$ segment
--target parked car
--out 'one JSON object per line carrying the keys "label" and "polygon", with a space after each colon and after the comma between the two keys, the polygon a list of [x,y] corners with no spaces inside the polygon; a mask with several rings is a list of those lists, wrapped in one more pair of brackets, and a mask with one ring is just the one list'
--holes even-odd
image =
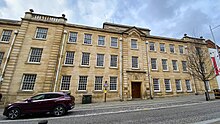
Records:
{"label": "parked car", "polygon": [[49,112],[55,116],[60,116],[64,115],[67,111],[73,109],[75,105],[75,97],[70,95],[70,93],[58,92],[49,92],[45,93],[41,93],[37,95],[27,99],[23,101],[20,101],[7,105],[4,110],[3,115],[7,116],[10,119],[16,119],[23,115],[29,114],[40,113],[47,113]]}

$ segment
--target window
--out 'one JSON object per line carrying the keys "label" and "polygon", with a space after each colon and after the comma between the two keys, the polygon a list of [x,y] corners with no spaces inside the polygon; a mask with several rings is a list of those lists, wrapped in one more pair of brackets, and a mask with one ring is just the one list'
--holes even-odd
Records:
{"label": "window", "polygon": [[110,67],[117,67],[117,60],[118,56],[116,55],[111,55]]}
{"label": "window", "polygon": [[82,61],[81,65],[89,65],[90,53],[81,53],[83,54],[82,57]]}
{"label": "window", "polygon": [[86,89],[87,84],[87,80],[88,76],[79,76],[79,81],[78,90],[80,90],[85,91]]}
{"label": "window", "polygon": [[182,47],[180,44],[179,49],[180,54],[183,54],[184,52],[183,45]]}
{"label": "window", "polygon": [[61,89],[62,90],[69,90],[71,78],[71,76],[62,76]]}
{"label": "window", "polygon": [[160,45],[160,50],[161,52],[165,52],[166,50],[165,49],[165,45],[166,44],[162,43]]}
{"label": "window", "polygon": [[131,39],[131,48],[133,49],[137,49],[138,48],[137,44],[137,40],[133,39]]}
{"label": "window", "polygon": [[105,36],[98,36],[98,46],[104,46],[105,44]]}
{"label": "window", "polygon": [[76,43],[77,39],[77,34],[79,33],[75,32],[70,32],[69,34],[69,38],[68,42],[71,43]]}
{"label": "window", "polygon": [[36,77],[38,75],[34,74],[25,74],[24,73],[22,82],[22,86],[21,90],[32,91],[34,88]]}
{"label": "window", "polygon": [[42,53],[43,49],[41,48],[31,48],[30,56],[29,57],[29,61],[27,62],[39,63],[41,60]]}
{"label": "window", "polygon": [[171,88],[170,79],[164,79],[165,84],[165,88],[166,92],[170,92],[171,90]]}
{"label": "window", "polygon": [[48,29],[46,28],[37,28],[36,34],[35,38],[40,39],[46,39],[47,35],[47,33]]}
{"label": "window", "polygon": [[190,80],[185,80],[186,86],[187,91],[192,91],[191,86]]}
{"label": "window", "polygon": [[95,90],[101,91],[103,86],[102,87],[103,76],[96,76],[95,79]]}
{"label": "window", "polygon": [[117,77],[110,77],[110,91],[113,91],[111,90],[116,91],[117,89]]}
{"label": "window", "polygon": [[0,66],[1,64],[4,56],[4,52],[0,52]]}
{"label": "window", "polygon": [[132,68],[138,68],[138,57],[132,56]]}
{"label": "window", "polygon": [[71,51],[67,51],[66,53],[65,64],[69,64],[72,65],[74,61],[74,53],[76,52]]}
{"label": "window", "polygon": [[1,38],[1,41],[8,42],[9,42],[12,32],[12,30],[3,30]]}
{"label": "window", "polygon": [[85,34],[84,37],[84,44],[91,44],[91,42],[92,34]]}
{"label": "window", "polygon": [[187,62],[186,61],[182,61],[182,67],[183,71],[187,71]]}
{"label": "window", "polygon": [[170,45],[170,51],[171,53],[175,53],[175,50],[174,45],[170,44],[169,47]]}
{"label": "window", "polygon": [[117,44],[118,40],[117,42],[118,39],[115,37],[111,37],[111,47],[118,47],[118,42]]}
{"label": "window", "polygon": [[96,66],[104,66],[104,54],[97,54],[97,62]]}
{"label": "window", "polygon": [[173,69],[174,71],[178,71],[178,69],[177,60],[172,60]]}
{"label": "window", "polygon": [[149,43],[150,51],[155,51],[155,43],[154,42],[151,42]]}
{"label": "window", "polygon": [[164,71],[167,71],[168,70],[167,59],[162,59],[162,67]]}
{"label": "window", "polygon": [[46,98],[45,95],[46,94],[41,94],[31,97],[31,100],[41,100]]}
{"label": "window", "polygon": [[207,81],[209,80],[205,81],[206,87],[209,92],[211,90],[209,81]]}
{"label": "window", "polygon": [[178,78],[176,81],[175,79],[176,87],[177,92],[178,91],[182,91],[181,82]]}
{"label": "window", "polygon": [[157,59],[155,58],[151,58],[151,69],[153,70],[157,70]]}
{"label": "window", "polygon": [[154,92],[156,92],[160,91],[160,86],[159,79],[153,79]]}

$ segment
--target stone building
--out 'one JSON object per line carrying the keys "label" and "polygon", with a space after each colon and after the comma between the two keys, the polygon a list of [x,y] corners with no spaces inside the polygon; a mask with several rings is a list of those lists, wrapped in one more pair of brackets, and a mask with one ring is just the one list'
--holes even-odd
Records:
{"label": "stone building", "polygon": [[[203,93],[204,89],[204,85],[199,81],[195,79],[187,73],[187,63],[186,59],[187,53],[187,47],[192,44],[198,44],[202,49],[207,49],[206,44],[203,38],[193,38],[186,35],[181,39],[170,38],[150,35],[150,29],[110,23],[104,23],[102,28],[92,27],[67,23],[65,16],[59,17],[34,13],[32,12],[26,12],[24,17],[20,21],[0,19],[0,54],[1,74],[2,80],[0,86],[0,91],[3,95],[4,104],[29,97],[38,93],[45,92],[62,91],[69,92],[76,97],[76,102],[81,102],[83,95],[92,95],[92,102],[100,102],[104,100],[104,90],[103,85],[107,82],[107,101],[114,100],[131,100],[135,98],[148,99],[154,97],[159,97],[183,95],[198,93]],[[209,81],[210,89],[216,88],[217,84],[215,80]]]}

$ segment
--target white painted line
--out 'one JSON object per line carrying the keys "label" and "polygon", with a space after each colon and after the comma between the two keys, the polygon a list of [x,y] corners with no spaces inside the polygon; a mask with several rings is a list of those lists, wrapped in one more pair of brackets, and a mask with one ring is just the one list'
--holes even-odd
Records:
{"label": "white painted line", "polygon": [[193,123],[196,124],[208,124],[213,123],[219,121],[220,121],[220,118],[218,118],[216,119],[209,120]]}
{"label": "white painted line", "polygon": [[23,122],[34,121],[49,120],[62,119],[69,118],[84,117],[92,116],[103,115],[113,114],[126,113],[132,112],[145,111],[153,110],[164,109],[171,108],[180,107],[189,106],[202,104],[206,104],[211,102],[215,103],[213,102],[220,102],[218,101],[204,101],[206,102],[195,103],[187,104],[177,105],[173,105],[164,107],[150,108],[146,108],[131,110],[127,110],[112,112],[95,113],[91,114],[79,115],[75,115],[65,116],[57,117],[41,118],[30,119],[20,120],[6,120],[0,121],[0,123],[7,122]]}

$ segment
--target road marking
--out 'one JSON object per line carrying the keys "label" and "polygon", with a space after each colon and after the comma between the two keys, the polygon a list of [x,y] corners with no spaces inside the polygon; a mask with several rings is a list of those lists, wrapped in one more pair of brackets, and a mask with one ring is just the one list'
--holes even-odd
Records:
{"label": "road marking", "polygon": [[208,124],[213,123],[219,121],[220,121],[220,118],[217,118],[215,119],[203,121],[197,122],[192,124]]}
{"label": "road marking", "polygon": [[174,105],[162,107],[150,108],[135,109],[133,110],[125,110],[113,112],[106,112],[100,113],[96,113],[81,115],[75,115],[65,116],[57,117],[41,118],[30,119],[20,120],[6,120],[0,121],[0,123],[7,122],[21,122],[36,121],[47,120],[62,119],[69,118],[84,117],[92,116],[103,115],[113,114],[126,113],[132,112],[145,111],[153,110],[164,109],[171,108],[180,107],[189,106],[203,104],[207,104],[207,103],[209,104],[210,102],[215,103],[213,102],[218,102],[220,101],[205,101],[205,102],[185,104],[179,105]]}

